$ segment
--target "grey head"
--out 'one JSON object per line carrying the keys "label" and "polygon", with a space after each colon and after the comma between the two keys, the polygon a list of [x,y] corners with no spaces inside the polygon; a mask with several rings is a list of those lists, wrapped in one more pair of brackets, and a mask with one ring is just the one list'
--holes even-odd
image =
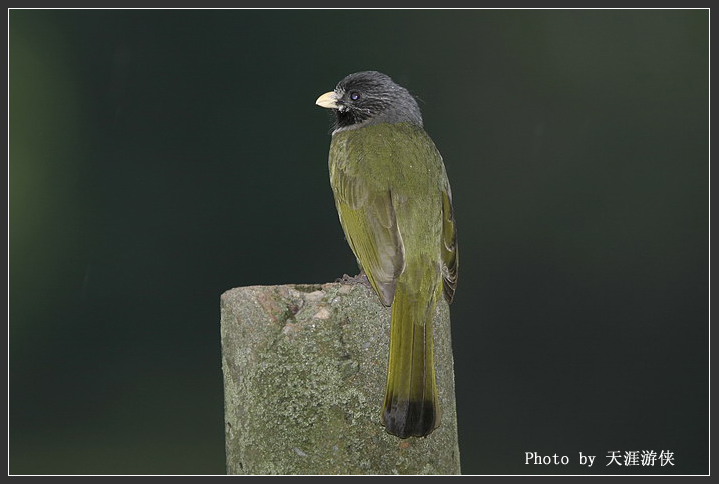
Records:
{"label": "grey head", "polygon": [[423,123],[419,107],[414,97],[404,88],[393,82],[389,76],[376,71],[363,71],[348,75],[338,83],[334,90],[322,95],[317,99],[316,104],[332,110],[333,124],[333,133],[377,123],[409,123],[422,127]]}

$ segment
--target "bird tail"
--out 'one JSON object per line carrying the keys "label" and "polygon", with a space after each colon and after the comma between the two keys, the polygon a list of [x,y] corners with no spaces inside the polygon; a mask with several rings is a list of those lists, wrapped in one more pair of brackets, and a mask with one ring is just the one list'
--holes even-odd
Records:
{"label": "bird tail", "polygon": [[437,291],[431,291],[429,295],[409,292],[405,284],[400,281],[396,287],[392,305],[389,358],[385,398],[382,414],[382,423],[388,432],[401,438],[426,436],[439,426],[440,412],[436,386],[433,356],[433,334],[432,325]]}

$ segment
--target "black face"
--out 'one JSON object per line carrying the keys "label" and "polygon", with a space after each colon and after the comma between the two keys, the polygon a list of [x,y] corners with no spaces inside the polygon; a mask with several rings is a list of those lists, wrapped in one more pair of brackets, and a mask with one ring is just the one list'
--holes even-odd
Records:
{"label": "black face", "polygon": [[394,123],[401,122],[408,122],[422,126],[421,114],[415,100],[407,90],[393,82],[389,76],[375,71],[352,73],[339,82],[335,90],[339,97],[337,102],[338,108],[333,111],[335,115],[335,124],[334,129],[347,128],[361,123],[366,124],[382,122]]}

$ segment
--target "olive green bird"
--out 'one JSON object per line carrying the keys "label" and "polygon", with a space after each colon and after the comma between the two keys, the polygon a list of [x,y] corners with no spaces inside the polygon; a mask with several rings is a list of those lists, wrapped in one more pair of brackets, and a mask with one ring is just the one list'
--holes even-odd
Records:
{"label": "olive green bird", "polygon": [[388,432],[402,438],[427,435],[440,424],[440,413],[434,368],[432,322],[436,301],[443,295],[451,303],[457,284],[458,252],[450,186],[441,155],[424,129],[420,110],[413,96],[386,75],[375,71],[353,73],[338,83],[335,89],[319,97],[315,104],[331,110],[334,124],[329,154],[330,181],[340,221],[347,240],[363,271],[383,305],[392,307],[389,357],[385,398],[381,419]]}

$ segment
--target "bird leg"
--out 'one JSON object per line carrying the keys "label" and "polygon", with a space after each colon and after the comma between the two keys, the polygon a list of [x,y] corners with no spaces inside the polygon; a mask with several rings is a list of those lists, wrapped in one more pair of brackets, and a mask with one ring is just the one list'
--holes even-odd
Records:
{"label": "bird leg", "polygon": [[339,282],[345,284],[359,284],[371,288],[371,285],[363,269],[362,269],[358,275],[354,276],[350,276],[344,273],[341,278],[337,278],[335,282]]}

